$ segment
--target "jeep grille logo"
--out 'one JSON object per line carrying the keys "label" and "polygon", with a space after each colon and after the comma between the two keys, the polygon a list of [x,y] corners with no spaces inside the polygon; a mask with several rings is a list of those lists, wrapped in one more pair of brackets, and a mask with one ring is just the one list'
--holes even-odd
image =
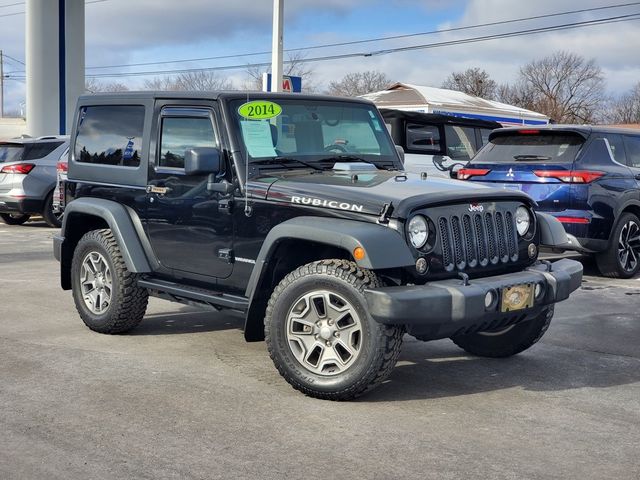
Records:
{"label": "jeep grille logo", "polygon": [[474,203],[470,204],[468,209],[470,213],[471,212],[483,212],[484,210],[484,209],[483,205],[477,203]]}

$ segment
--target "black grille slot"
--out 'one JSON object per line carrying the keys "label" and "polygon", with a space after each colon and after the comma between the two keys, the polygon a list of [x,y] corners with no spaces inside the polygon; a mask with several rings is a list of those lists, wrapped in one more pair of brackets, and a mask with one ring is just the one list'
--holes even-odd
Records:
{"label": "black grille slot", "polygon": [[502,213],[498,212],[495,216],[496,226],[496,234],[498,246],[499,255],[500,259],[503,263],[508,261],[509,257],[507,254],[506,238],[504,222],[503,218]]}
{"label": "black grille slot", "polygon": [[518,255],[517,240],[513,216],[511,212],[506,212],[506,220],[507,242],[508,250],[511,261],[516,261],[518,259]]}
{"label": "black grille slot", "polygon": [[453,238],[453,245],[455,256],[455,263],[458,269],[463,269],[466,265],[464,252],[463,248],[459,217],[452,217],[451,222]]}
{"label": "black grille slot", "polygon": [[518,241],[512,212],[498,211],[493,213],[485,212],[462,213],[448,217],[444,215],[437,220],[441,246],[443,267],[448,271],[455,269],[460,270],[467,268],[483,267],[501,262],[518,261]]}
{"label": "black grille slot", "polygon": [[485,216],[485,220],[486,234],[488,249],[488,258],[490,262],[494,264],[498,262],[498,256],[493,219],[491,214],[487,213]]}
{"label": "black grille slot", "polygon": [[452,251],[449,232],[448,228],[448,224],[447,220],[442,216],[439,221],[439,226],[442,248],[442,259],[445,269],[450,269],[453,265],[452,257],[451,252]]}
{"label": "black grille slot", "polygon": [[466,252],[468,265],[472,268],[477,265],[477,257],[473,232],[470,215],[464,215],[463,220],[463,228],[465,243]]}

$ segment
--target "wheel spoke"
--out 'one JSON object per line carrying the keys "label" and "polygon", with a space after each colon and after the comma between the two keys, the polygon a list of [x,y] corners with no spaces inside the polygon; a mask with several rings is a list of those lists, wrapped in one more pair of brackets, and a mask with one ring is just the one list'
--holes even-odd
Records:
{"label": "wheel spoke", "polygon": [[80,281],[85,304],[89,310],[95,314],[102,314],[110,305],[113,292],[113,286],[112,275],[106,260],[101,253],[93,251],[88,253],[85,257],[82,263],[80,275]]}

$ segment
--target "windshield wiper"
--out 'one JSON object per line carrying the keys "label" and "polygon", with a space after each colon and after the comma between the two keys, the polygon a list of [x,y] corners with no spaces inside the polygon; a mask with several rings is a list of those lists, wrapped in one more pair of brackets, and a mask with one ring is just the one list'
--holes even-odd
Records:
{"label": "windshield wiper", "polygon": [[310,168],[315,170],[322,171],[323,168],[301,160],[291,157],[276,157],[272,158],[258,160],[254,160],[250,163],[257,164],[263,164],[261,165],[270,164],[276,164],[284,166],[289,163],[296,162]]}
{"label": "windshield wiper", "polygon": [[367,160],[361,157],[353,155],[336,155],[324,158],[319,161],[333,161],[334,163],[349,162],[355,161],[356,162],[368,163],[373,165],[377,167],[377,165],[375,162]]}
{"label": "windshield wiper", "polygon": [[516,155],[512,158],[519,161],[530,160],[549,160],[552,158],[548,156],[538,155],[529,154],[531,155],[522,154],[524,155]]}

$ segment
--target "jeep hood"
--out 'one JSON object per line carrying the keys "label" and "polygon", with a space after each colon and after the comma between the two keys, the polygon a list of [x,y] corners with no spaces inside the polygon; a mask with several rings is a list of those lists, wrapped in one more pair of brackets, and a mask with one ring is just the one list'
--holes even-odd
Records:
{"label": "jeep hood", "polygon": [[423,179],[418,174],[381,170],[352,173],[333,171],[314,172],[310,173],[306,170],[290,171],[265,175],[253,179],[249,185],[250,196],[277,202],[375,215],[379,215],[385,204],[393,203],[392,218],[405,218],[415,209],[446,204],[517,200],[532,205],[536,205],[527,195],[515,190],[503,190],[482,186],[475,183],[431,177]]}

